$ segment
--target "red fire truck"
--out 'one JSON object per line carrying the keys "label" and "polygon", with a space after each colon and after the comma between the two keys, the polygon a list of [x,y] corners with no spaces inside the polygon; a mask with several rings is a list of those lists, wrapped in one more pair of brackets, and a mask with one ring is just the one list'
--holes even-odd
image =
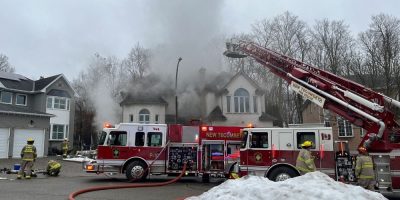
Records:
{"label": "red fire truck", "polygon": [[[227,43],[227,49],[223,55],[233,58],[243,58],[249,55],[262,65],[266,67],[273,73],[287,82],[291,89],[319,106],[336,114],[367,131],[359,146],[364,146],[373,157],[375,164],[376,179],[378,183],[377,191],[386,194],[400,194],[400,127],[395,119],[394,108],[400,108],[400,102],[372,90],[352,81],[286,56],[248,41],[239,41],[232,43]],[[354,181],[354,159],[346,148],[346,142],[337,142],[337,147],[333,153],[331,131],[326,129],[311,130],[254,128],[244,130],[244,139],[240,151],[240,161],[237,165],[241,174],[255,173],[268,177],[274,180],[280,180],[299,175],[298,171],[294,167],[294,159],[298,153],[299,144],[305,140],[311,140],[316,144],[313,148],[316,164],[321,170],[331,174],[335,172],[336,179],[348,182]]]}
{"label": "red fire truck", "polygon": [[208,181],[209,177],[225,177],[224,169],[237,161],[237,157],[231,155],[238,154],[242,138],[241,127],[213,126],[188,126],[176,125],[154,124],[122,123],[112,127],[109,125],[103,129],[97,150],[97,158],[93,161],[85,163],[84,167],[87,173],[105,173],[109,172],[120,173],[125,173],[128,180],[145,180],[148,174],[160,175],[161,174],[176,175],[181,174],[184,162],[189,162],[186,171],[188,175],[196,176],[198,175],[202,176],[204,181]]}

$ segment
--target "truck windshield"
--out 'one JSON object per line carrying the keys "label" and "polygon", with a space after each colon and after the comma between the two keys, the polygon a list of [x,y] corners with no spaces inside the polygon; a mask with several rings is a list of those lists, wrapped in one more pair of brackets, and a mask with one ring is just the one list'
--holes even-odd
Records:
{"label": "truck windshield", "polygon": [[99,145],[104,145],[104,143],[106,139],[107,133],[103,131],[102,132],[99,139]]}
{"label": "truck windshield", "polygon": [[242,149],[247,147],[246,146],[248,136],[248,132],[247,131],[243,131],[243,136],[241,146]]}

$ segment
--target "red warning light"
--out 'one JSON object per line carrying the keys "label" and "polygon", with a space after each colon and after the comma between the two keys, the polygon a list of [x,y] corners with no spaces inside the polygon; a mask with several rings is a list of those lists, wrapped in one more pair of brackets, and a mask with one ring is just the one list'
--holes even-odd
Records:
{"label": "red warning light", "polygon": [[103,127],[106,128],[113,128],[115,127],[111,124],[107,122],[105,123],[104,123]]}

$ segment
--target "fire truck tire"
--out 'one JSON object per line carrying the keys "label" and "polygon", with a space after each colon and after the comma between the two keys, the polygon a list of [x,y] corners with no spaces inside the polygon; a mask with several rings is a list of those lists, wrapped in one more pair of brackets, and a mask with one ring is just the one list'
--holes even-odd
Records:
{"label": "fire truck tire", "polygon": [[209,183],[210,181],[210,175],[208,174],[203,174],[202,177],[202,182],[205,183]]}
{"label": "fire truck tire", "polygon": [[129,181],[133,182],[140,181],[144,181],[146,178],[148,173],[147,170],[147,166],[144,162],[136,160],[128,164],[127,168],[126,169],[126,176]]}
{"label": "fire truck tire", "polygon": [[284,180],[298,176],[298,173],[294,170],[288,167],[280,167],[273,169],[273,171],[271,171],[267,177],[271,180],[276,182],[280,181],[284,181]]}

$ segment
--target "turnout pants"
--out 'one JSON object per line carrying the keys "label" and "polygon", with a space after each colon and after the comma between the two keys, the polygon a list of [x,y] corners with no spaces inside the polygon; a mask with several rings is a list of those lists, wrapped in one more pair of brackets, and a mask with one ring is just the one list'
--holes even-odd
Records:
{"label": "turnout pants", "polygon": [[23,160],[19,171],[18,174],[19,175],[23,176],[24,174],[25,169],[26,169],[26,173],[25,175],[30,177],[31,176],[31,172],[33,165],[33,161],[29,161]]}

